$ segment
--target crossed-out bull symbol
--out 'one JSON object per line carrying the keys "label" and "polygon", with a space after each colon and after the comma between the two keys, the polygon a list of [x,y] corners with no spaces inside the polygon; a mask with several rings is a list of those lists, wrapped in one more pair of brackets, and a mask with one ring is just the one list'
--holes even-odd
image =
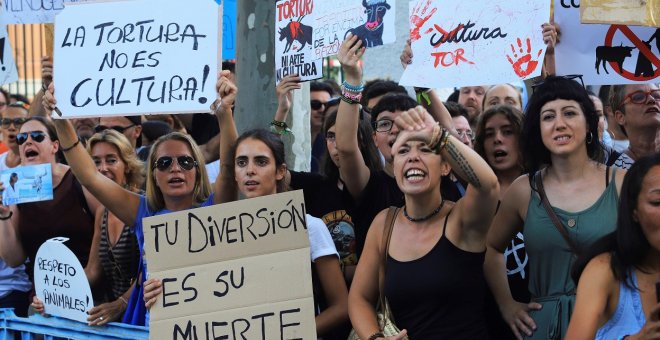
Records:
{"label": "crossed-out bull symbol", "polygon": [[284,27],[279,29],[279,41],[287,39],[284,52],[283,53],[289,52],[294,41],[298,41],[302,45],[299,50],[301,50],[308,44],[312,45],[312,37],[313,27],[302,24],[301,22],[304,17],[304,14],[295,21],[291,21]]}
{"label": "crossed-out bull symbol", "polygon": [[635,47],[622,46],[622,44],[619,46],[598,46],[596,49],[596,62],[595,67],[598,75],[599,73],[599,67],[602,61],[602,66],[605,72],[609,74],[606,66],[607,62],[614,62],[617,64],[620,71],[623,70],[623,63],[626,58],[632,55],[632,51]]}
{"label": "crossed-out bull symbol", "polygon": [[365,13],[367,13],[367,19],[366,23],[351,29],[346,32],[345,36],[351,33],[358,36],[361,40],[364,47],[371,47],[383,45],[382,34],[383,36],[383,18],[385,14],[391,7],[385,0],[363,0],[362,4],[365,8]]}

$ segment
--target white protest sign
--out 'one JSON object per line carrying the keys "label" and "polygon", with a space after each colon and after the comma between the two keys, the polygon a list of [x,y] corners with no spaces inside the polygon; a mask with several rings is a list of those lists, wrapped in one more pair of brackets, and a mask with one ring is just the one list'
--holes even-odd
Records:
{"label": "white protest sign", "polygon": [[53,23],[55,17],[64,7],[64,0],[0,0],[0,6],[4,12],[3,13],[8,24],[25,24],[48,23]]}
{"label": "white protest sign", "polygon": [[313,12],[314,0],[278,0],[275,5],[275,62],[276,84],[284,77],[291,74],[298,74],[303,81],[317,79],[323,77],[322,66],[322,59],[317,58],[313,52],[313,30],[314,16]]}
{"label": "white protest sign", "polygon": [[17,68],[13,56],[12,50],[9,39],[6,26],[4,9],[0,7],[0,85],[2,85],[14,82],[18,80]]}
{"label": "white protest sign", "polygon": [[363,39],[363,46],[373,47],[396,42],[395,25],[396,9],[395,0],[337,0],[335,1],[319,1],[315,2],[313,11],[316,18],[314,25],[314,53],[317,58],[327,57],[337,54],[342,42],[349,31]]}
{"label": "white protest sign", "polygon": [[70,118],[105,115],[109,116],[157,113],[207,112],[210,105],[216,98],[215,83],[221,57],[221,29],[222,7],[212,0],[192,0],[184,2],[173,0],[137,0],[130,1],[91,3],[78,6],[68,6],[57,16],[55,28],[54,79],[58,107],[65,117]]}
{"label": "white protest sign", "polygon": [[580,9],[566,2],[555,1],[555,21],[561,28],[562,32],[561,41],[555,48],[556,70],[558,75],[577,74],[582,74],[585,84],[593,85],[645,83],[655,81],[660,74],[659,48],[660,44],[660,29],[636,26],[587,24],[580,24]]}
{"label": "white protest sign", "polygon": [[543,41],[541,25],[549,20],[550,12],[550,0],[530,0],[505,2],[449,0],[415,0],[410,2],[410,35],[413,54],[413,63],[406,68],[399,84],[433,88],[493,84],[516,81],[540,75],[546,46]]}
{"label": "white protest sign", "polygon": [[[579,0],[581,19],[582,23],[618,24],[627,25],[638,25],[656,27],[660,26],[660,2],[656,1],[624,0]],[[567,5],[568,1],[563,4]]]}
{"label": "white protest sign", "polygon": [[34,260],[34,280],[36,295],[44,304],[45,312],[52,315],[87,323],[87,311],[94,306],[91,290],[84,269],[72,251],[64,243],[69,239],[60,237],[48,240],[40,247]]}
{"label": "white protest sign", "polygon": [[223,339],[240,334],[247,339],[258,339],[267,336],[279,339],[316,339],[311,272],[310,248],[306,226],[305,206],[302,191],[295,191],[146,218],[143,220],[144,248],[149,276],[162,280],[162,294],[150,311],[150,339],[203,338]]}

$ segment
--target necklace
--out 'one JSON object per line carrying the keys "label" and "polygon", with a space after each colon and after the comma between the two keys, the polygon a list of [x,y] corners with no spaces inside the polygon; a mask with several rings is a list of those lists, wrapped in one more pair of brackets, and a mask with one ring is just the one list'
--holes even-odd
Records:
{"label": "necklace", "polygon": [[444,198],[438,207],[433,211],[429,214],[425,216],[419,218],[415,218],[408,215],[407,210],[405,205],[403,211],[404,212],[404,216],[411,222],[420,222],[425,221],[431,218],[441,211],[440,210],[443,208],[445,202]]}

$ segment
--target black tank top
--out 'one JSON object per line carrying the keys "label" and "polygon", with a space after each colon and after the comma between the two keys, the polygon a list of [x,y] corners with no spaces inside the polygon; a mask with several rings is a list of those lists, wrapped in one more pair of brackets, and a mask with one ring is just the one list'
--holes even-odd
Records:
{"label": "black tank top", "polygon": [[384,290],[392,311],[395,323],[401,329],[407,329],[409,337],[416,340],[425,339],[489,339],[484,318],[484,302],[485,282],[483,267],[486,252],[476,253],[463,251],[451,243],[445,235],[449,213],[445,219],[442,236],[430,252],[418,259],[406,262],[400,262],[387,255],[387,261],[384,285]]}

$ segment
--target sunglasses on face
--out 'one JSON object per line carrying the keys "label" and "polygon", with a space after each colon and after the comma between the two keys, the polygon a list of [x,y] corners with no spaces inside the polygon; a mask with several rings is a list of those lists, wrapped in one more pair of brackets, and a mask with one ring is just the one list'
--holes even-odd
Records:
{"label": "sunglasses on face", "polygon": [[170,156],[164,156],[157,159],[154,163],[155,168],[161,171],[165,171],[169,169],[172,165],[175,158],[180,168],[181,167],[184,170],[188,171],[192,169],[198,165],[198,162],[194,160],[194,158],[190,156],[181,156],[174,158]]}
{"label": "sunglasses on face", "polygon": [[29,135],[29,137],[34,141],[38,143],[41,143],[45,139],[47,135],[45,132],[39,131],[32,131],[30,132],[23,132],[16,135],[16,141],[18,145],[22,145],[23,144],[27,141]]}
{"label": "sunglasses on face", "polygon": [[311,109],[315,110],[319,110],[323,107],[325,107],[327,106],[327,102],[322,102],[318,100],[312,100],[311,99],[310,104]]}
{"label": "sunglasses on face", "polygon": [[132,124],[128,126],[114,126],[96,125],[94,129],[96,133],[98,133],[108,129],[111,129],[117,131],[117,132],[122,133],[126,130],[130,128],[135,126],[135,124]]}
{"label": "sunglasses on face", "polygon": [[4,118],[0,120],[1,124],[3,128],[8,128],[13,124],[16,128],[20,128],[27,120],[27,118],[20,117],[18,118]]}
{"label": "sunglasses on face", "polygon": [[638,104],[646,104],[649,94],[656,102],[660,100],[660,89],[655,89],[648,91],[636,91],[629,94],[624,97],[623,104],[629,99],[631,103]]}

